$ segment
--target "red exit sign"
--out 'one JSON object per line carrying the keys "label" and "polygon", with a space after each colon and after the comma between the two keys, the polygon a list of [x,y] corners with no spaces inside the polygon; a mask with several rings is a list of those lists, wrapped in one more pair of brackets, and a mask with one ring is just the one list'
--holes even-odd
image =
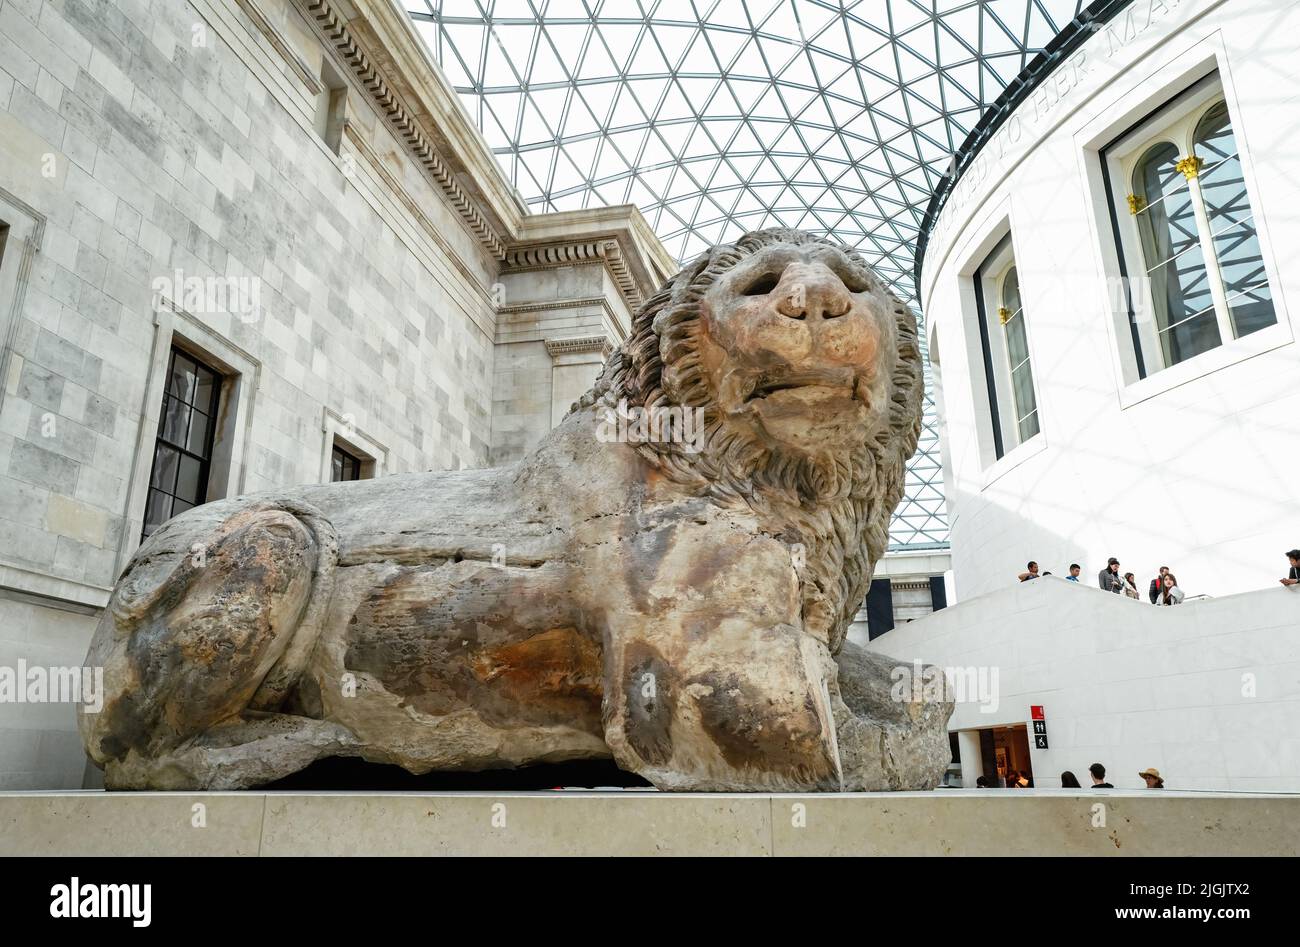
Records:
{"label": "red exit sign", "polygon": [[1044,709],[1042,705],[1031,705],[1031,719],[1036,720],[1045,720]]}

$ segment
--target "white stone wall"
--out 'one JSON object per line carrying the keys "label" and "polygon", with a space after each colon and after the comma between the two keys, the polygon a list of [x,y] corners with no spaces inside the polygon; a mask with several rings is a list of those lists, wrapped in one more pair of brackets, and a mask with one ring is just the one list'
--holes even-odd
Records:
{"label": "white stone wall", "polygon": [[[0,705],[0,789],[76,788],[82,785],[87,763],[71,706],[66,703],[8,701]],[[27,601],[0,598],[0,667],[17,670],[21,660],[29,667],[80,665],[96,621],[94,616]]]}
{"label": "white stone wall", "polygon": [[616,344],[628,331],[631,314],[602,261],[508,271],[501,275],[502,303],[497,332],[491,463],[500,464],[517,460],[559,422],[571,404],[591,387],[604,363],[599,343],[585,345],[585,351],[565,352],[564,343],[577,340],[603,340]]}
{"label": "white stone wall", "polygon": [[[1300,791],[1300,738],[1294,723],[1300,716],[1300,638],[1296,634],[1300,587],[1274,589],[1162,607],[1127,599],[1051,576],[974,598],[897,628],[866,646],[908,665],[915,659],[946,668],[976,669],[992,687],[987,694],[968,691],[949,722],[950,732],[1019,724],[1030,726],[1032,705],[1044,706],[1049,749],[1030,749],[1036,787],[1059,787],[1059,775],[1068,769],[1088,786],[1087,766],[1101,761],[1116,788],[1143,788],[1138,772],[1155,766],[1170,789]],[[975,777],[962,773],[966,786],[973,786]]]}
{"label": "white stone wall", "polygon": [[[1006,123],[959,182],[925,255],[921,292],[936,370],[956,588],[964,599],[1010,585],[1029,559],[1060,576],[1076,561],[1090,584],[1111,555],[1137,576],[1142,593],[1158,565],[1171,565],[1187,593],[1226,594],[1273,585],[1285,572],[1284,551],[1300,544],[1300,503],[1296,503],[1300,440],[1300,352],[1295,344],[1300,275],[1290,262],[1300,246],[1300,164],[1290,120],[1300,103],[1294,81],[1294,43],[1281,38],[1300,36],[1300,8],[1288,0],[1135,0],[1128,12],[1088,40]],[[1126,314],[1112,312],[1107,277],[1118,275],[1097,150],[1206,72],[1217,67],[1224,87],[1268,266],[1279,325],[1128,385],[1122,355],[1129,342]],[[1009,224],[1019,271],[1043,433],[990,465],[978,433],[990,420],[970,275]]]}

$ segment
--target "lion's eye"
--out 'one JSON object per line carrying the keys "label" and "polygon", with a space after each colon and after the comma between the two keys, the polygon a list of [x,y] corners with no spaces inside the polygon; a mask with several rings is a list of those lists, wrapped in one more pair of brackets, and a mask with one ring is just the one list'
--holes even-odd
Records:
{"label": "lion's eye", "polygon": [[862,293],[871,290],[871,284],[864,277],[852,270],[843,270],[839,274],[847,290],[851,293]]}
{"label": "lion's eye", "polygon": [[779,275],[769,272],[761,275],[755,279],[742,291],[743,295],[751,296],[764,295],[768,294],[774,290],[779,282]]}

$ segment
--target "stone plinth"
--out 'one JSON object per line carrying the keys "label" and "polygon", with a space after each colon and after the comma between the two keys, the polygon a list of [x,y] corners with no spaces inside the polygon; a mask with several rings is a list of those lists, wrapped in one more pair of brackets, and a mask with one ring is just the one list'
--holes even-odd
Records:
{"label": "stone plinth", "polygon": [[0,855],[785,855],[1115,855],[1119,856],[1300,855],[1300,795],[1162,792],[954,791],[923,793],[768,795],[577,792],[416,794],[284,793],[0,793]]}

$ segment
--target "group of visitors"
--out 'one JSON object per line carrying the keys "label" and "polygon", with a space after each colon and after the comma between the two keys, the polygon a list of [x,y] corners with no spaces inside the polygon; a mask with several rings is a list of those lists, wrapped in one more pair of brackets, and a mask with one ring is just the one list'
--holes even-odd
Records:
{"label": "group of visitors", "polygon": [[[1106,768],[1100,763],[1094,763],[1088,768],[1091,779],[1091,789],[1114,789],[1113,785],[1106,780]],[[1147,789],[1164,789],[1164,782],[1158,770],[1152,766],[1138,774],[1145,781]],[[1082,788],[1077,777],[1070,771],[1066,771],[1061,774],[1061,788]]]}
{"label": "group of visitors", "polygon": [[[1104,591],[1120,594],[1134,600],[1141,600],[1134,572],[1120,573],[1120,562],[1116,557],[1110,557],[1105,568],[1098,574],[1098,586]],[[1184,601],[1185,595],[1168,566],[1161,566],[1156,577],[1151,580],[1148,595],[1152,605],[1176,605]],[[1030,560],[1025,571],[1019,574],[1018,579],[1022,582],[1053,574],[1049,572],[1040,572],[1038,562]],[[1066,581],[1080,582],[1082,567],[1077,563],[1071,563]]]}
{"label": "group of visitors", "polygon": [[[1120,573],[1120,562],[1116,557],[1110,557],[1105,568],[1098,573],[1098,585],[1104,591],[1121,594],[1130,599],[1141,600],[1133,572]],[[1148,597],[1152,604],[1168,606],[1183,603],[1185,596],[1169,566],[1160,566],[1157,575],[1149,582]],[[1300,547],[1285,553],[1289,563],[1288,576],[1279,580],[1283,586],[1300,586]],[[1053,574],[1049,572],[1040,572],[1039,564],[1032,560],[1027,563],[1026,570],[1018,575],[1019,581],[1023,582]],[[1077,563],[1071,563],[1066,581],[1080,582],[1081,566]]]}
{"label": "group of visitors", "polygon": [[[1094,763],[1088,768],[1092,789],[1111,789],[1116,788],[1106,780],[1106,768],[1100,763]],[[1005,788],[1033,788],[1032,781],[1028,774],[1013,770],[1009,770],[1005,778]],[[1146,789],[1164,789],[1164,782],[1158,770],[1152,766],[1138,774],[1146,783]],[[1002,776],[980,776],[976,779],[976,788],[1002,788]],[[1061,789],[1082,788],[1078,779],[1071,770],[1061,773]]]}

